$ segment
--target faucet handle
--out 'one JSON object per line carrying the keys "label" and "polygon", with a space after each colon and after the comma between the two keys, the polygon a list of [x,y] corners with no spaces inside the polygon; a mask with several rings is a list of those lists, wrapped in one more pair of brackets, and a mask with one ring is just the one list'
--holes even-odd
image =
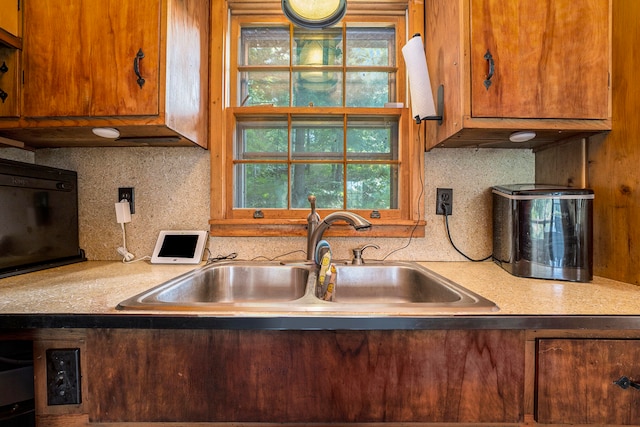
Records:
{"label": "faucet handle", "polygon": [[352,249],[353,256],[352,263],[352,264],[359,265],[363,264],[364,262],[362,258],[362,254],[364,250],[370,247],[372,247],[376,249],[380,249],[379,245],[373,244],[367,244],[359,248],[356,248]]}
{"label": "faucet handle", "polygon": [[312,213],[315,213],[316,207],[316,196],[312,194],[311,193],[308,197],[308,201],[309,201]]}

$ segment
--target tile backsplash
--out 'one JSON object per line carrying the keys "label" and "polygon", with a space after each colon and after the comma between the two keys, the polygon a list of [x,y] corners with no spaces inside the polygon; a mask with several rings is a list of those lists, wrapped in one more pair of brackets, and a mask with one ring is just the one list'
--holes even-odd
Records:
{"label": "tile backsplash", "polygon": [[[80,243],[90,260],[118,260],[116,248],[122,245],[122,229],[115,219],[114,204],[117,200],[117,187],[134,187],[136,212],[126,227],[127,249],[138,257],[151,254],[158,232],[163,229],[208,229],[210,191],[209,182],[209,152],[196,147],[176,148],[143,147],[139,148],[68,148],[39,150],[34,153],[11,149],[0,149],[0,157],[78,171]],[[368,243],[377,243],[381,250],[367,249],[363,258],[378,259],[386,256],[390,259],[448,261],[465,260],[451,247],[446,234],[443,217],[435,215],[436,188],[453,188],[453,214],[448,218],[453,242],[472,258],[481,258],[491,254],[491,185],[535,181],[535,158],[531,150],[491,149],[465,149],[435,149],[425,154],[425,190],[422,194],[426,224],[425,238],[403,239],[331,238],[335,258],[350,258],[352,248]],[[306,246],[303,238],[234,238],[211,237],[209,247],[213,256],[236,252],[239,258],[252,259],[257,257],[272,258],[294,252],[282,258],[303,259]]]}

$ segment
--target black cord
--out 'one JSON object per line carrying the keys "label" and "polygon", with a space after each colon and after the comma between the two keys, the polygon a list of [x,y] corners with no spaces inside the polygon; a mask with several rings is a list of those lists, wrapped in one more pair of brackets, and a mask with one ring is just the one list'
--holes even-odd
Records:
{"label": "black cord", "polygon": [[265,256],[261,255],[255,257],[250,260],[253,261],[263,258],[268,261],[274,261],[282,257],[294,254],[295,253],[301,252],[305,254],[306,256],[306,251],[300,250],[296,250],[278,255],[272,258],[269,258]]}
{"label": "black cord", "polygon": [[454,243],[451,236],[449,227],[448,218],[449,215],[446,214],[446,211],[445,206],[442,206],[443,212],[445,212],[445,216],[444,214],[445,220],[446,230],[448,238],[451,244],[456,251],[468,260],[474,262],[482,262],[488,260],[493,257],[490,255],[484,258],[480,259],[473,259],[468,256],[465,254],[459,249],[457,247]]}
{"label": "black cord", "polygon": [[[417,203],[417,219],[410,233],[409,239],[405,245],[394,249],[385,255],[381,260],[382,261],[386,260],[389,256],[408,247],[412,242],[414,234],[416,230],[420,223],[421,213],[420,207],[422,198],[424,193],[423,171],[419,171],[420,184],[421,188],[418,198]],[[426,140],[426,126],[423,126],[424,136],[423,147]]]}
{"label": "black cord", "polygon": [[232,260],[236,258],[237,257],[237,253],[233,252],[227,255],[219,255],[215,257],[209,257],[206,263],[207,265],[213,263],[228,260]]}

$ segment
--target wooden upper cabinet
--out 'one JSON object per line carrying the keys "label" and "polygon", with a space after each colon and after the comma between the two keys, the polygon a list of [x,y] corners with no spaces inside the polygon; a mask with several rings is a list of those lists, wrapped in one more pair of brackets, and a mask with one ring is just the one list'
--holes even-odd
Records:
{"label": "wooden upper cabinet", "polygon": [[444,95],[444,122],[440,125],[434,125],[435,135],[427,145],[427,149],[437,146],[515,147],[508,139],[513,131],[536,131],[536,138],[517,147],[536,147],[579,135],[583,136],[611,129],[611,93],[610,88],[611,50],[611,0],[575,1],[571,0],[432,0],[425,3],[426,21],[425,47],[434,94],[442,84]]}
{"label": "wooden upper cabinet", "polygon": [[[157,115],[159,110],[160,30],[160,2],[156,0],[139,0],[135,1],[107,0],[92,2],[82,0],[48,0],[36,2],[25,2],[26,12],[24,50],[24,65],[25,73],[23,115],[29,117]],[[138,78],[134,70],[134,61],[144,80],[142,87],[137,82]],[[140,50],[144,55],[140,60],[136,56]]]}
{"label": "wooden upper cabinet", "polygon": [[[0,135],[35,147],[151,145],[169,146],[197,144],[206,148],[208,143],[209,24],[210,19],[209,0],[39,0],[24,2],[23,79],[21,116],[17,126],[4,130],[0,121]],[[96,136],[90,131],[95,127],[115,127],[121,132],[118,140],[106,140]]]}
{"label": "wooden upper cabinet", "polygon": [[609,5],[607,0],[589,1],[471,0],[471,79],[472,95],[471,112],[473,117],[547,118],[579,119],[608,119],[609,39]]}

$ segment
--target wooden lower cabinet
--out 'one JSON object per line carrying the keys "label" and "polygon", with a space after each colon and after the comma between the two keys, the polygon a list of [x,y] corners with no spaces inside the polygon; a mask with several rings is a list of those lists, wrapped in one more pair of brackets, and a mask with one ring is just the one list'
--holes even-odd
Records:
{"label": "wooden lower cabinet", "polygon": [[[614,383],[623,376],[640,383],[640,331],[528,330],[415,330],[329,331],[102,329],[38,330],[23,338],[34,341],[34,367],[37,425],[41,427],[153,427],[197,426],[320,425],[389,424],[484,426],[640,425],[640,391],[632,386],[625,389]],[[77,349],[80,353],[82,402],[76,405],[49,405],[47,401],[46,356],[47,349]]]}
{"label": "wooden lower cabinet", "polygon": [[[79,341],[81,347],[83,404],[69,407],[66,416],[62,407],[39,405],[38,426],[134,425],[188,425],[192,423],[282,423],[398,423],[402,422],[519,425],[523,420],[525,339],[523,331],[454,330],[450,331],[301,331],[88,329]],[[36,360],[44,355],[45,347],[36,345]],[[43,385],[39,382],[37,395],[43,400]],[[73,343],[64,340],[59,346],[73,347]]]}
{"label": "wooden lower cabinet", "polygon": [[537,349],[537,422],[542,423],[560,424],[633,425],[640,425],[640,390],[630,386],[624,389],[614,382],[625,376],[631,381],[640,382],[640,339],[539,339]]}

